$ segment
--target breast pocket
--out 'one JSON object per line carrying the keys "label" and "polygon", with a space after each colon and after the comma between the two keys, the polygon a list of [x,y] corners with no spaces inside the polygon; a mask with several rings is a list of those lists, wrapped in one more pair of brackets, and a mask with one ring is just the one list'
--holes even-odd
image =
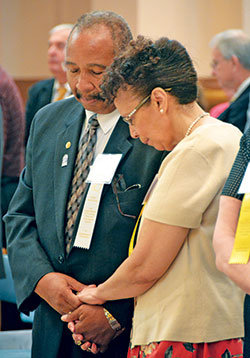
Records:
{"label": "breast pocket", "polygon": [[112,189],[113,193],[117,207],[117,209],[122,216],[129,217],[135,219],[137,217],[141,207],[141,204],[144,198],[146,189],[139,183],[134,183],[127,185],[124,179],[122,174],[118,174],[113,180],[111,186],[112,184]]}

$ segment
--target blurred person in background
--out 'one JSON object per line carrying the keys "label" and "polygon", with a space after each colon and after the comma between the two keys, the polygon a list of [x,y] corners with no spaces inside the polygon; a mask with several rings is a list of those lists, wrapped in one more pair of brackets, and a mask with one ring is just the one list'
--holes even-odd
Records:
{"label": "blurred person in background", "polygon": [[[1,161],[1,217],[2,218],[7,211],[10,201],[16,189],[21,171],[24,165],[24,130],[25,126],[23,102],[19,91],[12,77],[0,66],[0,105],[2,122],[1,123]],[[2,329],[17,329],[23,327],[15,304],[4,302],[2,304]],[[5,224],[2,219],[1,220],[2,247],[6,250]]]}
{"label": "blurred person in background", "polygon": [[[25,128],[23,102],[19,91],[14,81],[8,73],[0,66],[0,104],[2,112],[3,138],[3,151],[2,166],[1,189],[1,201],[2,217],[7,211],[10,200],[16,189],[21,171],[24,165],[24,126]],[[6,247],[6,240],[4,234],[3,239],[3,247]]]}
{"label": "blurred person in background", "polygon": [[67,82],[66,73],[63,67],[65,56],[65,47],[67,39],[72,29],[73,24],[61,24],[52,28],[49,33],[48,46],[48,52],[47,57],[49,70],[53,76],[53,78],[43,80],[36,83],[29,89],[26,107],[26,117],[25,140],[26,145],[27,143],[31,123],[34,116],[37,111],[44,106],[52,102],[68,97],[72,93]]}
{"label": "blurred person in background", "polygon": [[236,29],[231,29],[223,32],[219,33],[213,37],[210,43],[210,47],[212,48],[212,73],[217,79],[220,86],[229,95],[230,101],[230,105],[217,117],[224,122],[230,123],[238,127],[242,132],[246,132],[250,125],[250,118],[247,113],[249,104],[250,84],[250,39],[242,30]]}

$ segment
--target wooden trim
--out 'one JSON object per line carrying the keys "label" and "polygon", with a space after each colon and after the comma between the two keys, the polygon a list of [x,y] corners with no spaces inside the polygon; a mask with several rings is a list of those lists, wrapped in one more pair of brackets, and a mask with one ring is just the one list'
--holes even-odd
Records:
{"label": "wooden trim", "polygon": [[20,92],[23,99],[24,104],[25,106],[28,96],[28,91],[30,87],[31,86],[35,83],[39,81],[45,79],[43,78],[33,78],[31,79],[14,79],[15,82]]}

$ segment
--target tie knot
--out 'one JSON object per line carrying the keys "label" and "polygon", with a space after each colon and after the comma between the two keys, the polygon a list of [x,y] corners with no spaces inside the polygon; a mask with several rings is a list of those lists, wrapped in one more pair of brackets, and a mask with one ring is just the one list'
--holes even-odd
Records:
{"label": "tie knot", "polygon": [[59,88],[58,86],[58,91],[61,95],[61,93],[65,93],[66,92],[66,88],[64,86],[60,86]]}
{"label": "tie knot", "polygon": [[99,125],[99,123],[97,119],[97,114],[95,114],[91,116],[89,120],[89,126],[92,128],[96,129]]}
{"label": "tie knot", "polygon": [[63,99],[67,91],[68,90],[64,87],[58,87],[57,90],[57,94],[56,101]]}

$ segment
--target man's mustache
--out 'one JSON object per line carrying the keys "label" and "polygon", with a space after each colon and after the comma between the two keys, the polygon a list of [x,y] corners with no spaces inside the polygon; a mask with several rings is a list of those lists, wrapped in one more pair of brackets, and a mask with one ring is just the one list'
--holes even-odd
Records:
{"label": "man's mustache", "polygon": [[[95,94],[93,94],[87,97],[88,100],[94,99],[97,100],[105,101],[106,99],[99,93]],[[81,93],[77,90],[76,93],[76,97],[77,99],[81,99],[83,97]]]}

